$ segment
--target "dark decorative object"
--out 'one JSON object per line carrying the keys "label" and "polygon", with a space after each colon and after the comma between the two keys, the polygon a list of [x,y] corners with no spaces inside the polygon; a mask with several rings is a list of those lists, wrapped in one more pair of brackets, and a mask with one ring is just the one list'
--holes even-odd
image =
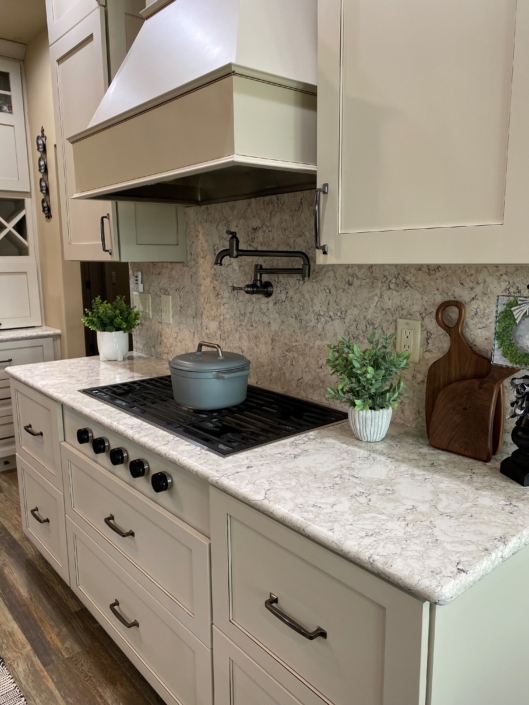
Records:
{"label": "dark decorative object", "polygon": [[38,151],[41,155],[38,160],[38,170],[42,175],[39,181],[39,190],[44,197],[41,201],[42,212],[47,220],[52,219],[51,206],[48,198],[49,192],[49,184],[47,178],[47,162],[44,156],[46,153],[46,145],[47,139],[45,134],[44,127],[41,127],[41,134],[36,139],[36,146]]}
{"label": "dark decorative object", "polygon": [[262,265],[255,265],[254,270],[254,279],[251,283],[243,287],[232,287],[232,291],[240,290],[251,295],[261,295],[267,298],[271,297],[273,293],[273,287],[271,282],[262,282],[262,274],[280,274],[301,275],[302,282],[309,279],[311,268],[309,259],[306,253],[299,251],[253,250],[241,250],[239,247],[239,240],[236,233],[227,229],[226,233],[230,235],[229,248],[220,251],[215,258],[215,265],[222,266],[224,258],[255,257],[298,258],[302,259],[302,266],[297,268],[263,268]]}
{"label": "dark decorative object", "polygon": [[511,404],[513,411],[511,418],[518,418],[511,435],[512,440],[518,449],[502,462],[500,467],[501,473],[525,487],[529,486],[529,375],[511,379],[511,385],[514,391],[515,399]]}
{"label": "dark decorative object", "polygon": [[38,137],[37,135],[36,141],[37,151],[40,153],[46,153],[46,138],[45,134],[44,129],[45,128],[41,127],[41,133]]}

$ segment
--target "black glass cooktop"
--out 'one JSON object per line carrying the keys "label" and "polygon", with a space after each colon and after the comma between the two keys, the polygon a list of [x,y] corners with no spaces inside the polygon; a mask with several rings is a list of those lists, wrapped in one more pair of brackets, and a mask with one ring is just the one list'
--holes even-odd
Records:
{"label": "black glass cooktop", "polygon": [[238,405],[215,411],[197,411],[182,406],[174,402],[170,375],[126,383],[80,390],[85,394],[118,408],[149,423],[204,447],[222,456],[226,456],[344,420],[348,414],[318,404],[269,391],[250,385],[246,401]]}

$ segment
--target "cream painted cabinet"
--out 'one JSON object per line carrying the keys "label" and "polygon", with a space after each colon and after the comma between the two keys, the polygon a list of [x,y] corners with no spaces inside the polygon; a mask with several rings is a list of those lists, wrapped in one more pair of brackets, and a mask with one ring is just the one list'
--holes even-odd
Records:
{"label": "cream painted cabinet", "polygon": [[[109,75],[115,73],[137,31],[136,16],[126,11],[126,3],[117,3],[109,14],[102,6],[97,8],[74,26],[50,47],[56,128],[58,168],[61,197],[61,207],[64,253],[66,260],[105,261],[111,260],[132,261],[181,261],[185,259],[184,208],[175,206],[132,203],[116,203],[108,201],[87,201],[71,199],[76,192],[72,145],[68,141],[68,137],[86,128],[95,112],[108,86]],[[107,48],[112,61],[110,68],[107,59]],[[116,9],[119,5],[122,11],[120,16]],[[119,28],[119,15],[122,23]]]}
{"label": "cream painted cabinet", "polygon": [[22,82],[22,67],[19,61],[4,58],[0,58],[0,191],[17,192],[29,192],[30,188],[24,105]]}
{"label": "cream painted cabinet", "polygon": [[318,185],[328,184],[328,195],[321,194],[322,214],[321,243],[328,246],[328,255],[318,254],[319,263],[529,263],[527,239],[529,172],[529,2],[512,0],[439,0],[372,3],[367,0],[319,0],[318,155]]}
{"label": "cream painted cabinet", "polygon": [[99,0],[46,0],[46,6],[48,33],[50,45],[54,43],[87,16],[101,4],[105,4],[104,1],[100,3]]}

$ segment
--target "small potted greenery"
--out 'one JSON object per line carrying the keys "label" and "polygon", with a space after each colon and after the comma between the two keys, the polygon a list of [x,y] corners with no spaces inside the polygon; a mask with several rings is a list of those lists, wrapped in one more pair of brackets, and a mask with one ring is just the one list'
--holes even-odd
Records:
{"label": "small potted greenery", "polygon": [[129,335],[138,325],[140,318],[140,312],[126,303],[123,296],[118,296],[113,303],[103,301],[99,296],[92,300],[92,309],[86,309],[82,321],[86,327],[97,332],[97,343],[101,361],[114,360],[122,361],[129,351]]}
{"label": "small potted greenery", "polygon": [[386,435],[391,419],[393,410],[397,408],[399,400],[403,394],[404,384],[400,376],[394,381],[395,376],[409,367],[409,352],[393,352],[392,347],[394,335],[384,335],[378,340],[374,330],[368,338],[369,347],[363,351],[349,338],[340,337],[338,343],[328,345],[329,350],[327,363],[331,370],[331,374],[340,378],[336,388],[328,388],[328,398],[349,404],[349,420],[353,433],[359,440],[372,442],[382,440]]}

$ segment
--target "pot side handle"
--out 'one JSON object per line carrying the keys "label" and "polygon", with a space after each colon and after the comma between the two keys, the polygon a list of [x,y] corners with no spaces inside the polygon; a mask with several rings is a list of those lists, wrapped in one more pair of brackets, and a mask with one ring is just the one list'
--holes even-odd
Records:
{"label": "pot side handle", "polygon": [[250,373],[249,370],[244,370],[246,371],[228,372],[224,373],[220,372],[215,373],[214,379],[230,379],[238,377],[249,376]]}

